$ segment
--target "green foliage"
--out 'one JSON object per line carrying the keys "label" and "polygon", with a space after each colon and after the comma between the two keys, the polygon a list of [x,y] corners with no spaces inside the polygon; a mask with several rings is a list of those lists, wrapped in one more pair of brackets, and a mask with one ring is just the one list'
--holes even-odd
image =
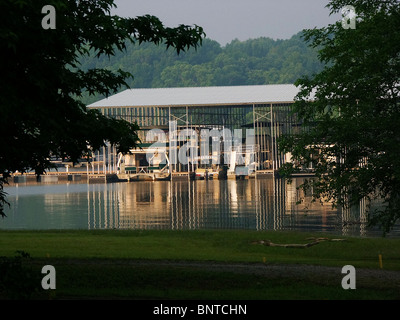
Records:
{"label": "green foliage", "polygon": [[13,257],[0,256],[0,297],[8,299],[28,299],[37,292],[41,282],[40,273],[32,268],[31,259],[30,255],[23,251],[16,251],[16,255]]}
{"label": "green foliage", "polygon": [[[166,28],[157,17],[147,15],[142,17],[126,18],[111,15],[110,10],[114,5],[113,0],[62,1],[58,0],[5,0],[0,2],[0,49],[2,56],[0,86],[0,134],[1,138],[0,161],[0,215],[4,215],[5,195],[2,188],[4,180],[16,171],[25,172],[33,169],[38,175],[51,167],[50,157],[57,157],[75,162],[103,146],[105,139],[115,144],[119,152],[125,152],[138,145],[137,126],[121,120],[110,119],[95,111],[88,111],[79,98],[84,91],[89,95],[99,94],[107,96],[118,91],[121,86],[128,86],[127,80],[132,76],[127,70],[102,68],[81,69],[78,58],[92,53],[96,57],[105,56],[109,58],[126,48],[128,43],[142,44],[148,42],[174,48],[178,54],[200,44],[204,35],[202,27],[181,25],[175,28]],[[42,19],[46,16],[40,12],[45,5],[53,5],[56,10],[56,29],[42,29]]]}
{"label": "green foliage", "polygon": [[[207,38],[202,42],[202,46],[195,51],[191,50],[178,56],[159,46],[149,43],[143,45],[127,44],[126,50],[111,57],[101,56],[98,60],[93,55],[80,58],[81,68],[87,70],[94,68],[104,68],[115,71],[120,68],[134,74],[135,78],[127,80],[130,87],[141,88],[169,87],[208,86],[241,85],[255,85],[285,83],[294,83],[299,77],[316,73],[322,69],[322,64],[318,60],[316,50],[309,48],[301,38],[301,32],[287,40],[273,40],[269,38],[260,38],[243,41],[235,40],[223,47],[217,42]],[[82,101],[86,104],[92,103],[104,97],[104,94],[90,97],[84,92]]]}
{"label": "green foliage", "polygon": [[346,5],[354,5],[357,15],[356,29],[346,29],[338,22],[325,28],[308,30],[305,34],[305,39],[315,48],[319,48],[319,59],[326,64],[324,70],[312,77],[303,77],[296,83],[301,89],[293,109],[308,129],[297,135],[286,137],[279,143],[283,151],[291,152],[294,160],[294,164],[287,164],[281,172],[288,176],[295,171],[312,163],[316,169],[317,179],[302,186],[306,188],[312,188],[315,198],[324,198],[339,206],[357,205],[361,199],[366,199],[368,203],[380,201],[380,206],[370,207],[369,214],[369,224],[382,226],[384,232],[389,232],[400,216],[400,141],[399,120],[400,38],[398,30],[400,23],[400,2],[393,0],[384,2],[359,0],[351,1],[331,0],[329,6],[332,12],[337,12]]}
{"label": "green foliage", "polygon": [[7,194],[4,190],[4,184],[7,184],[8,182],[6,178],[2,177],[0,177],[0,214],[3,218],[6,216],[3,211],[3,214],[2,212],[5,205],[11,206],[10,205],[10,204],[7,200]]}

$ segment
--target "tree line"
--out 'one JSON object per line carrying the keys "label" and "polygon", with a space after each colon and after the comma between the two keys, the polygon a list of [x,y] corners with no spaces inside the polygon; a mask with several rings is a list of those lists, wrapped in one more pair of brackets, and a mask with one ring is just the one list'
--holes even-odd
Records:
{"label": "tree line", "polygon": [[[244,41],[234,40],[223,47],[216,41],[206,38],[196,50],[192,49],[177,55],[174,51],[166,50],[165,46],[161,46],[151,43],[136,44],[128,43],[125,50],[117,52],[114,56],[109,57],[105,56],[98,58],[93,55],[82,57],[80,61],[82,70],[88,70],[94,68],[106,69],[114,72],[121,69],[134,75],[134,77],[126,81],[130,88],[151,88],[205,86],[259,85],[269,84],[293,83],[302,76],[314,74],[322,70],[323,65],[318,59],[316,50],[308,46],[302,37],[302,31],[288,39],[280,40],[263,37]],[[86,105],[105,97],[100,95],[90,97],[84,93],[82,100]],[[121,87],[120,91],[126,89]]]}

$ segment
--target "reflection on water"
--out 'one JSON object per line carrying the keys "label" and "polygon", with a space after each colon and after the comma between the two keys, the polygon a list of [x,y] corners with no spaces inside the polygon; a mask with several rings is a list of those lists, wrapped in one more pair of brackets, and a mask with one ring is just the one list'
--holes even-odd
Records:
{"label": "reflection on water", "polygon": [[291,185],[286,184],[283,179],[265,179],[237,180],[166,181],[99,184],[65,184],[6,187],[11,208],[7,210],[8,217],[0,221],[0,228],[5,229],[105,229],[109,228],[120,229],[241,229],[264,230],[296,230],[329,232],[346,235],[379,235],[366,229],[366,219],[363,209],[363,203],[359,208],[343,211],[334,209],[328,204],[310,203],[310,198],[306,198],[305,204],[296,205],[301,193],[295,187],[302,182],[300,178],[294,179]]}

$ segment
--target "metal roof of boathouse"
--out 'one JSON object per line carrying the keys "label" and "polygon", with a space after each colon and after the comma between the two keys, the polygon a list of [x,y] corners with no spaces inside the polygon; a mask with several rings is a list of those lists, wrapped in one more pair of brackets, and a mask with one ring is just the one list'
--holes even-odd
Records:
{"label": "metal roof of boathouse", "polygon": [[124,107],[167,106],[175,107],[190,106],[206,106],[229,105],[272,103],[288,103],[293,102],[295,97],[299,90],[294,84],[275,84],[273,85],[261,85],[227,86],[197,87],[163,88],[146,88],[128,89],[104,99],[98,101],[87,106],[89,108],[116,107]]}

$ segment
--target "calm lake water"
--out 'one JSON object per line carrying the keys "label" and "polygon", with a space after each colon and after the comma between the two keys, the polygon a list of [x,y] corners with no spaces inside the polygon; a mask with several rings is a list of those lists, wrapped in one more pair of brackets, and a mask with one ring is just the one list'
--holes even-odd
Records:
{"label": "calm lake water", "polygon": [[[295,187],[301,183],[301,178],[295,179],[291,185],[286,184],[284,180],[277,178],[236,180],[158,181],[128,182],[101,184],[91,184],[81,183],[18,185],[5,188],[12,208],[6,210],[7,218],[0,220],[0,229],[216,229],[285,230],[317,231],[343,235],[368,236],[381,235],[381,231],[374,231],[366,229],[365,218],[362,206],[346,212],[334,209],[328,204],[313,204],[307,207],[303,204],[296,205],[301,193]],[[400,235],[396,230],[393,235]]]}

